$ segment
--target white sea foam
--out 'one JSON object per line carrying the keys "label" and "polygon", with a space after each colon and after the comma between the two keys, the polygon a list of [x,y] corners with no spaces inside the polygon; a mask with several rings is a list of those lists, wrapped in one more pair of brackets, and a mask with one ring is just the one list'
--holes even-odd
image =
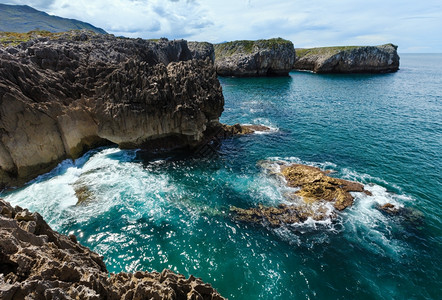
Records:
{"label": "white sea foam", "polygon": [[[169,184],[168,177],[164,174],[153,174],[145,170],[141,164],[132,162],[136,155],[136,151],[127,151],[114,148],[89,153],[75,162],[68,160],[62,162],[52,171],[37,178],[30,184],[6,196],[5,199],[15,205],[19,205],[41,213],[49,223],[57,229],[64,218],[71,216],[78,222],[86,222],[89,218],[102,214],[116,206],[122,206],[131,213],[126,217],[136,219],[146,215],[155,215],[155,218],[160,220],[165,214],[164,210],[165,194],[173,191],[174,187]],[[85,188],[93,199],[93,201],[88,201],[87,205],[76,205],[78,200],[74,190],[79,187]]]}
{"label": "white sea foam", "polygon": [[[331,203],[318,203],[316,209],[326,207],[329,218],[321,221],[316,221],[310,218],[305,222],[301,224],[293,224],[288,227],[300,232],[307,230],[316,230],[319,225],[321,229],[328,228],[329,231],[343,231],[345,235],[348,235],[349,240],[353,240],[372,251],[382,255],[398,259],[400,258],[400,254],[406,251],[405,247],[402,242],[392,237],[395,226],[394,221],[387,215],[381,212],[377,207],[390,203],[401,209],[406,202],[413,201],[411,197],[390,192],[385,187],[375,184],[380,182],[385,185],[390,186],[388,183],[378,178],[373,177],[366,174],[360,174],[353,170],[347,169],[343,169],[339,171],[340,177],[349,180],[364,182],[364,188],[373,195],[368,195],[364,193],[352,192],[355,199],[354,205],[342,212],[336,211]],[[323,162],[321,163],[304,161],[296,157],[270,157],[268,160],[260,162],[264,173],[269,174],[275,174],[279,172],[282,165],[289,165],[295,163],[308,165],[318,167],[324,170],[337,169],[338,166],[330,162]],[[285,240],[298,241],[284,229],[277,229],[275,232]],[[284,195],[284,180],[275,183]],[[400,190],[398,186],[393,186],[394,189]],[[336,214],[339,218],[330,218]]]}

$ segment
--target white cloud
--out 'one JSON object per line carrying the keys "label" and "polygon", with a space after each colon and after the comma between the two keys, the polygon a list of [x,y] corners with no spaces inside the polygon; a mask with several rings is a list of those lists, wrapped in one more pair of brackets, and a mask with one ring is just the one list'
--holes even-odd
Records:
{"label": "white cloud", "polygon": [[166,37],[215,42],[240,39],[254,39],[275,37],[279,36],[293,41],[296,47],[343,45],[352,44],[356,45],[381,44],[391,42],[399,45],[399,51],[413,51],[417,49],[427,52],[442,52],[442,41],[439,37],[442,30],[442,5],[439,0],[416,1],[406,0],[373,0],[369,1],[355,0],[282,0],[278,1],[258,0],[127,0],[32,0],[28,1],[12,0],[9,3],[27,4],[55,15],[83,20],[117,35],[148,38]]}

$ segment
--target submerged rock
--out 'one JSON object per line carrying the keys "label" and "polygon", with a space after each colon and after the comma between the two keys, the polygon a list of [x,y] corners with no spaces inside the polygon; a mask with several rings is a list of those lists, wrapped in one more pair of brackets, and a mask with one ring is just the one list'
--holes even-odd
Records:
{"label": "submerged rock", "polygon": [[196,146],[204,137],[204,132],[208,124],[217,121],[223,110],[224,101],[221,87],[211,60],[192,59],[192,55],[185,40],[171,41],[164,39],[153,41],[138,39],[117,38],[111,35],[98,35],[84,30],[34,39],[0,51],[0,188],[20,184],[40,174],[47,172],[63,159],[78,157],[88,150],[99,145],[114,143],[124,148],[168,149]]}
{"label": "submerged rock", "polygon": [[[353,204],[354,198],[349,192],[363,192],[371,196],[370,192],[365,190],[362,184],[354,182],[327,176],[327,173],[315,167],[298,164],[293,164],[288,166],[282,165],[279,172],[271,171],[271,174],[283,177],[289,187],[298,188],[295,192],[288,193],[285,195],[288,201],[294,204],[281,204],[276,207],[271,207],[260,205],[253,208],[243,209],[235,207],[231,207],[231,211],[232,217],[236,220],[255,223],[268,224],[272,227],[277,227],[287,224],[302,223],[310,219],[317,221],[325,220],[335,216],[329,204],[333,205],[334,209],[340,211]],[[266,165],[264,160],[261,164]]]}
{"label": "submerged rock", "polygon": [[325,205],[315,209],[308,205],[293,205],[281,204],[276,207],[264,206],[260,203],[256,208],[243,209],[233,206],[230,209],[231,214],[233,214],[233,218],[240,221],[252,223],[259,223],[273,227],[279,227],[288,224],[302,223],[306,221],[310,218],[316,221],[320,221],[326,219],[330,215]]}
{"label": "submerged rock", "polygon": [[312,71],[316,73],[379,73],[396,72],[399,68],[399,56],[397,52],[397,45],[389,44],[378,46],[355,46],[333,47],[326,47],[306,49],[297,49],[296,53],[297,55],[294,65],[294,69]]}
{"label": "submerged rock", "polygon": [[38,213],[31,213],[27,210],[17,207],[13,208],[10,204],[0,199],[0,299],[10,300],[17,299],[145,299],[223,299],[212,286],[192,276],[188,278],[165,269],[162,273],[154,272],[143,272],[108,274],[103,258],[96,253],[77,243],[75,236],[68,237],[53,231]]}
{"label": "submerged rock", "polygon": [[263,76],[287,76],[292,69],[295,57],[295,50],[292,42],[279,38],[274,39],[251,41],[236,41],[223,43],[214,45],[215,51],[215,64],[218,75],[225,76],[250,77]]}
{"label": "submerged rock", "polygon": [[271,129],[269,127],[262,125],[243,125],[238,123],[233,125],[228,125],[222,124],[222,129],[225,136],[242,135],[248,134],[252,134],[256,132],[269,132]]}

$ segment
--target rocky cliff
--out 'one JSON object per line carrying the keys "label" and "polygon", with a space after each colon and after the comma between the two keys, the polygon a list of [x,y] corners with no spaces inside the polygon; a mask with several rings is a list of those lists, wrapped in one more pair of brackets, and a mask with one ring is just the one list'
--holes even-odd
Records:
{"label": "rocky cliff", "polygon": [[19,207],[12,208],[10,204],[0,199],[0,299],[6,300],[25,299],[116,299],[201,299],[224,300],[210,284],[205,284],[199,279],[192,276],[188,278],[165,269],[162,273],[152,272],[144,272],[109,274],[101,256],[87,248],[77,243],[75,236],[65,236],[53,231],[38,213],[33,213]]}
{"label": "rocky cliff", "polygon": [[205,59],[208,57],[214,64],[215,60],[215,52],[213,44],[207,42],[203,42],[189,41],[188,43],[188,47],[192,54],[192,57],[198,59]]}
{"label": "rocky cliff", "polygon": [[171,41],[164,39],[158,41],[118,38],[111,35],[100,35],[82,31],[37,38],[14,46],[0,48],[0,188],[21,183],[49,170],[64,158],[76,158],[85,151],[100,144],[115,143],[122,147],[141,147],[151,149],[166,149],[193,146],[202,141],[207,124],[217,121],[223,109],[224,101],[221,87],[211,60],[194,60],[185,40]]}
{"label": "rocky cliff", "polygon": [[295,57],[295,50],[292,42],[279,38],[274,39],[253,41],[236,41],[223,43],[214,45],[215,51],[215,64],[218,75],[225,76],[252,77],[255,76],[287,76],[292,69]]}
{"label": "rocky cliff", "polygon": [[316,73],[381,73],[394,72],[399,69],[399,57],[397,51],[397,45],[389,44],[378,46],[360,46],[332,47],[327,47],[307,49],[297,49],[297,56],[294,65],[294,69],[312,71]]}

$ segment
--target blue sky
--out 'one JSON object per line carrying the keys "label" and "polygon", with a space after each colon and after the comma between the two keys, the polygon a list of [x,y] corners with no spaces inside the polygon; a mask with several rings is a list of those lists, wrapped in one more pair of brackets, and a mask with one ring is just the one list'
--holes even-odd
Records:
{"label": "blue sky", "polygon": [[306,47],[344,45],[377,45],[391,42],[399,46],[399,52],[442,52],[442,0],[426,0],[390,0],[282,0],[278,1],[258,0],[90,0],[2,0],[1,2],[11,4],[26,4],[54,15],[82,20],[104,29],[112,34],[134,37],[150,38],[167,37],[171,39],[181,38],[201,41],[218,42],[242,39],[255,39],[281,37],[291,40],[299,48]]}

